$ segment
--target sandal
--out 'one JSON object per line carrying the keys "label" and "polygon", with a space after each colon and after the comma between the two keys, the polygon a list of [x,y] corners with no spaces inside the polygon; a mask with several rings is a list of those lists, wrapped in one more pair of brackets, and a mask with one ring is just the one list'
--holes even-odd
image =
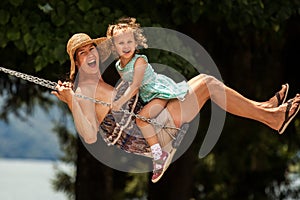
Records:
{"label": "sandal", "polygon": [[287,83],[282,86],[286,86],[286,88],[283,98],[281,99],[279,92],[276,92],[275,97],[276,95],[277,101],[277,107],[284,103],[287,97],[289,88],[289,84]]}
{"label": "sandal", "polygon": [[170,162],[172,158],[167,151],[163,151],[161,156],[160,159],[156,160],[153,160],[153,174],[152,179],[151,179],[153,183],[156,183],[163,175],[166,170],[170,164]]}
{"label": "sandal", "polygon": [[292,108],[293,102],[294,99],[289,99],[291,100],[287,101],[287,105],[285,115],[285,119],[280,129],[278,130],[279,134],[282,134],[285,130],[294,117],[295,117],[300,109],[300,103],[296,103],[298,104],[296,109],[292,115],[290,116],[289,117],[291,106]]}

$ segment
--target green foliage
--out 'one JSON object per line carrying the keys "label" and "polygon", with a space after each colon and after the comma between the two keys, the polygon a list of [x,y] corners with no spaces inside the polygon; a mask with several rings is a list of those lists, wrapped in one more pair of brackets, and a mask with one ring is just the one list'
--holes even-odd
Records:
{"label": "green foliage", "polygon": [[77,4],[79,9],[84,12],[87,12],[92,6],[91,2],[90,2],[87,0],[79,0]]}
{"label": "green foliage", "polygon": [[[98,1],[72,1],[64,1],[54,0],[47,3],[42,0],[30,3],[19,0],[9,1],[10,5],[5,2],[1,2],[1,7],[6,7],[6,10],[0,9],[0,30],[2,30],[0,36],[1,40],[0,45],[4,49],[8,43],[11,42],[24,53],[34,57],[34,63],[35,71],[40,71],[50,64],[57,62],[60,64],[66,63],[68,59],[65,50],[65,45],[70,35],[79,32],[88,32],[92,37],[97,37],[104,34],[106,26],[105,20],[107,15],[114,15],[112,10],[107,7],[101,6]],[[15,10],[16,6],[22,7],[22,9]],[[121,15],[120,11],[116,11],[117,15]]]}
{"label": "green foliage", "polygon": [[[132,12],[131,16],[143,16],[143,12],[147,12],[147,4],[139,4],[141,12],[135,12],[135,6],[132,4],[122,4],[126,1],[116,2],[112,1],[113,8],[105,2],[100,2],[95,0],[65,1],[54,0],[46,3],[42,0],[30,3],[22,0],[10,0],[9,3],[5,2],[0,3],[7,9],[0,9],[0,18],[1,42],[0,46],[4,48],[8,42],[13,42],[17,48],[30,55],[36,57],[34,62],[37,72],[49,65],[57,61],[61,64],[67,62],[68,58],[62,49],[70,35],[76,32],[86,32],[93,36],[105,35],[107,25],[122,15],[127,15]],[[297,1],[264,1],[259,0],[251,1],[244,0],[236,1],[229,0],[223,1],[203,1],[189,0],[187,2],[176,0],[171,2],[167,1],[157,1],[156,7],[167,7],[171,8],[166,12],[170,12],[171,17],[164,26],[175,25],[181,25],[189,22],[196,23],[200,20],[207,19],[221,25],[225,24],[232,30],[246,31],[253,27],[259,29],[272,29],[279,32],[282,23],[290,17],[298,13],[300,5]],[[141,17],[141,22],[148,21],[148,23],[143,23],[145,26],[159,22],[159,18],[164,16],[157,13],[154,17],[154,21],[149,17]],[[15,10],[16,7],[22,7],[22,9]],[[124,14],[123,11],[129,11]]]}
{"label": "green foliage", "polygon": [[62,192],[66,194],[70,200],[75,198],[76,164],[77,156],[76,151],[77,153],[76,143],[77,145],[77,138],[73,131],[69,129],[70,125],[68,123],[68,119],[69,115],[64,114],[69,112],[68,108],[63,104],[60,101],[57,106],[60,107],[60,111],[61,113],[59,118],[54,120],[54,126],[53,130],[57,135],[59,139],[61,151],[65,153],[60,157],[61,161],[67,165],[73,167],[74,171],[70,173],[60,169],[56,169],[56,174],[55,179],[52,180],[52,183],[55,190]]}
{"label": "green foliage", "polygon": [[53,185],[55,190],[58,191],[62,192],[66,194],[67,194],[69,200],[75,199],[75,189],[74,185],[75,183],[74,176],[75,178],[75,173],[71,174],[69,174],[63,171],[58,169],[56,175],[56,179],[53,179],[52,182]]}
{"label": "green foliage", "polygon": [[145,194],[147,193],[147,188],[148,176],[146,173],[134,174],[130,174],[129,172],[128,177],[129,175],[128,183],[127,183],[125,188],[124,188],[127,198],[145,198]]}
{"label": "green foliage", "polygon": [[8,23],[10,16],[9,12],[8,12],[5,10],[1,9],[0,12],[0,20],[1,18],[0,23],[2,25],[4,25]]}
{"label": "green foliage", "polygon": [[212,22],[215,22],[217,26],[226,26],[231,30],[246,34],[246,32],[253,28],[259,30],[269,30],[278,31],[285,21],[292,16],[299,14],[300,2],[298,1],[288,1],[274,0],[276,1],[248,0],[225,0],[221,1],[213,0],[204,0],[196,1],[197,0],[182,1],[176,0],[171,2],[173,9],[170,10],[170,14],[173,22],[177,25],[181,25],[189,21],[193,23],[207,19]]}
{"label": "green foliage", "polygon": [[9,0],[9,3],[15,7],[21,6],[23,2],[23,0]]}

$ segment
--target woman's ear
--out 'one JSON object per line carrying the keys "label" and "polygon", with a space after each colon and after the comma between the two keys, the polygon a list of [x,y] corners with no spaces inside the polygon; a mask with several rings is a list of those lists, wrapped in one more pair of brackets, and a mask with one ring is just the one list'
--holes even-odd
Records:
{"label": "woman's ear", "polygon": [[75,61],[75,67],[78,68],[79,68],[80,64],[76,59]]}

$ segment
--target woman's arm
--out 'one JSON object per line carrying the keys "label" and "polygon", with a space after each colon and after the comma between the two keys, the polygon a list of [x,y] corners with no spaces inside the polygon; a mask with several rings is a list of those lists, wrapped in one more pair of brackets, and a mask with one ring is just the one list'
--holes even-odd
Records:
{"label": "woman's arm", "polygon": [[52,91],[52,95],[53,94],[59,99],[67,104],[72,113],[75,125],[76,128],[81,137],[83,137],[84,141],[89,144],[96,142],[97,138],[97,133],[98,129],[97,122],[97,118],[95,114],[95,105],[91,102],[90,102],[76,98],[72,89],[64,86],[65,85],[59,84],[61,83],[60,81],[57,87],[57,91]]}
{"label": "woman's arm", "polygon": [[133,80],[132,82],[123,95],[117,101],[113,102],[112,109],[115,110],[119,110],[122,106],[125,103],[135,95],[136,95],[142,83],[144,76],[145,71],[148,65],[148,64],[144,58],[138,58],[135,63],[134,66],[134,71]]}

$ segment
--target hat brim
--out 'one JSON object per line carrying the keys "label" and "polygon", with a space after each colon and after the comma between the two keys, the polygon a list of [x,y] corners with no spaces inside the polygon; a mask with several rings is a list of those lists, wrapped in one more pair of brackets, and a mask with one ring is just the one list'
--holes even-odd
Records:
{"label": "hat brim", "polygon": [[100,56],[100,61],[102,62],[106,61],[109,57],[111,53],[111,44],[110,40],[105,37],[101,38],[99,38],[95,39],[95,42],[94,42],[97,46],[98,51]]}
{"label": "hat brim", "polygon": [[91,44],[95,44],[97,47],[99,54],[100,58],[100,62],[105,62],[103,61],[107,60],[111,53],[109,40],[105,37],[99,37],[101,38],[92,39],[88,41],[81,43],[77,46],[73,48],[73,52],[69,55],[71,61],[70,72],[70,79],[73,80],[74,80],[75,71],[76,66],[75,65],[74,55],[77,49],[78,49],[81,47]]}

